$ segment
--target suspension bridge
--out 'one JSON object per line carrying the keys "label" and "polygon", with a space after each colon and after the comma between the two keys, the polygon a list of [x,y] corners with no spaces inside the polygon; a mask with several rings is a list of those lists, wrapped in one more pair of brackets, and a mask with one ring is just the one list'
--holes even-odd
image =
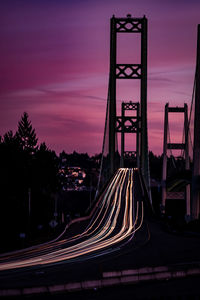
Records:
{"label": "suspension bridge", "polygon": [[[150,182],[150,177],[148,147],[147,112],[147,20],[145,16],[142,18],[132,18],[130,14],[125,18],[112,18],[110,26],[110,69],[105,127],[102,152],[102,158],[99,185],[101,180],[106,181],[114,172],[119,166],[124,167],[125,164],[131,167],[131,163],[139,169],[148,197],[149,201],[152,205]],[[193,89],[188,117],[188,105],[184,103],[182,107],[170,107],[168,102],[165,107],[165,115],[163,141],[163,160],[162,183],[162,200],[161,207],[162,213],[166,213],[165,207],[168,199],[182,199],[185,203],[185,216],[186,220],[198,219],[200,206],[199,207],[200,197],[199,191],[200,159],[200,141],[200,134],[199,130],[200,126],[199,87],[199,63],[200,49],[199,27],[198,25],[197,46],[197,58]],[[139,63],[119,64],[117,61],[117,36],[125,33],[141,34],[141,55]],[[124,79],[140,81],[140,95],[137,103],[130,100],[121,102],[121,115],[116,115],[117,81]],[[182,143],[172,143],[170,138],[169,113],[183,113],[184,117]],[[177,183],[175,190],[167,186],[167,173],[176,174],[176,168],[177,160],[182,162],[182,167],[178,172],[191,171],[192,177],[181,180],[184,187],[177,189]],[[136,143],[135,148],[131,151],[125,151],[125,134],[136,134]],[[173,163],[174,171],[172,167],[170,173],[167,167],[168,153],[170,152]],[[117,136],[119,132],[121,135],[121,151],[118,151]],[[180,150],[179,156],[173,155],[173,150]],[[132,115],[126,115],[126,111],[131,111]]]}
{"label": "suspension bridge", "polygon": [[[100,173],[95,203],[93,209],[88,217],[78,219],[68,224],[62,234],[53,241],[14,252],[4,254],[0,256],[0,296],[21,296],[32,294],[62,291],[72,291],[130,283],[142,282],[155,279],[187,277],[192,274],[200,274],[200,268],[193,262],[199,260],[200,243],[198,238],[191,239],[169,236],[152,222],[153,211],[151,194],[148,146],[147,111],[147,17],[137,18],[128,15],[124,18],[117,18],[113,16],[110,21],[110,65],[107,104]],[[162,212],[166,214],[166,204],[169,199],[180,199],[185,201],[186,214],[189,219],[198,219],[200,195],[199,185],[200,165],[200,43],[200,26],[198,26],[197,60],[194,86],[189,117],[187,103],[180,107],[172,107],[167,103],[165,107],[164,139],[163,148],[162,197]],[[125,33],[139,34],[141,38],[141,54],[140,61],[127,64],[117,63],[117,35]],[[181,190],[174,190],[167,186],[167,173],[168,150],[172,154],[172,150],[181,150],[180,160],[184,161],[181,165],[187,171],[192,170],[192,176],[188,180],[182,179]],[[140,84],[140,98],[135,102],[129,99],[121,101],[121,111],[120,116],[116,108],[117,91],[116,86],[117,80],[137,80]],[[168,113],[184,113],[183,136],[182,143],[172,143],[170,139],[169,120]],[[136,145],[130,152],[125,150],[125,134],[135,135]],[[78,224],[79,230],[70,235],[66,234],[74,224]],[[121,134],[121,150],[118,151],[117,135]],[[186,254],[191,250],[192,257]],[[154,242],[150,242],[152,233]],[[177,159],[172,162],[176,165]],[[178,267],[172,264],[179,263]],[[193,261],[192,268],[189,264]],[[190,131],[193,125],[194,131]],[[171,269],[167,266],[171,264]]]}

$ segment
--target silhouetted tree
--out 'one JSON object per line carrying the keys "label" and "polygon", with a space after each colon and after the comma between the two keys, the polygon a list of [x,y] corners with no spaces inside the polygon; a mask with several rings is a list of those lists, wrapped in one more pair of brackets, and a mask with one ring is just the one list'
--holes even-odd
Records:
{"label": "silhouetted tree", "polygon": [[149,156],[150,170],[151,178],[158,179],[156,180],[161,180],[162,170],[162,156],[160,156],[154,155],[152,151],[149,151]]}
{"label": "silhouetted tree", "polygon": [[40,145],[40,146],[38,150],[36,152],[34,156],[34,162],[32,171],[33,175],[32,181],[34,185],[46,192],[48,191],[51,192],[56,192],[59,186],[58,173],[58,157],[57,157],[55,152],[49,149],[48,148],[44,142]]}
{"label": "silhouetted tree", "polygon": [[24,113],[21,118],[21,119],[18,124],[18,129],[16,133],[16,137],[18,140],[23,150],[33,154],[37,148],[37,143],[38,139],[36,137],[35,129],[32,128],[32,125],[30,120],[29,122],[29,117],[27,112],[24,112]]}
{"label": "silhouetted tree", "polygon": [[12,130],[8,131],[7,133],[5,133],[2,141],[6,144],[13,144],[16,140],[16,138],[13,134]]}

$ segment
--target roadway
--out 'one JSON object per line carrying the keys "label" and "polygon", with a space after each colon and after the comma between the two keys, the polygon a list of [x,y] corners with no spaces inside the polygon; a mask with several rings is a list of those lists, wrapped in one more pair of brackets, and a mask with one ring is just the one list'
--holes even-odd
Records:
{"label": "roadway", "polygon": [[98,205],[94,215],[91,221],[87,227],[82,233],[78,234],[73,237],[68,239],[64,239],[50,243],[44,244],[26,251],[20,251],[0,257],[0,271],[38,266],[64,262],[62,261],[76,262],[113,252],[115,246],[119,247],[133,238],[136,231],[141,227],[143,220],[143,201],[134,201],[134,180],[133,169],[119,169],[116,173]]}
{"label": "roadway", "polygon": [[186,235],[173,235],[164,231],[161,225],[146,214],[148,208],[143,201],[144,197],[139,174],[137,170],[129,169],[119,169],[113,177],[109,185],[97,203],[92,217],[85,228],[79,233],[72,237],[68,238],[64,235],[58,240],[24,250],[0,256],[0,289],[15,288],[22,288],[34,286],[50,285],[94,279],[101,279],[104,272],[115,270],[125,270],[150,266],[173,265],[178,265],[184,263],[188,264],[200,261],[200,238]]}

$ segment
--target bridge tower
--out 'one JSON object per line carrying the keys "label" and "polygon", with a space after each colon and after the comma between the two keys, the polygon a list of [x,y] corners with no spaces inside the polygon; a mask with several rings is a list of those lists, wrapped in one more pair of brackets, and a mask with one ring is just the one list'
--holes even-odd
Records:
{"label": "bridge tower", "polygon": [[[169,107],[169,103],[168,102],[165,106],[164,132],[163,149],[163,159],[162,182],[162,210],[164,214],[165,210],[166,199],[185,199],[186,201],[186,215],[189,216],[190,214],[190,184],[186,185],[186,189],[185,193],[179,192],[180,193],[167,192],[166,188],[167,170],[167,150],[182,150],[184,151],[185,161],[185,169],[188,170],[190,169],[189,152],[188,125],[189,127],[188,118],[188,107],[185,103],[183,107]],[[184,139],[183,143],[168,143],[169,123],[169,118],[168,117],[169,113],[183,113],[184,115]]]}
{"label": "bridge tower", "polygon": [[[121,157],[120,166],[124,168],[124,161],[125,159],[136,160],[136,165],[138,169],[140,164],[139,159],[139,138],[140,130],[139,107],[139,103],[136,103],[131,101],[129,102],[122,102],[121,109],[121,116],[116,117],[116,131],[121,133]],[[132,133],[136,134],[136,151],[125,151],[125,144],[124,146],[125,138],[125,133]],[[127,111],[133,111],[136,113],[132,116],[126,116],[125,113]]]}
{"label": "bridge tower", "polygon": [[198,219],[200,214],[200,24],[198,24],[197,41],[197,57],[196,62],[195,91],[195,107],[194,128],[194,141],[193,158],[192,191],[192,201],[191,205],[192,207],[191,211],[192,210],[191,214],[193,219]]}
{"label": "bridge tower", "polygon": [[[116,18],[113,16],[110,21],[110,68],[109,91],[110,100],[109,107],[109,146],[110,168],[110,173],[113,174],[116,168],[115,162],[116,150],[116,139],[115,135],[117,131],[116,102],[116,80],[134,79],[140,80],[139,116],[141,124],[141,129],[139,143],[141,144],[138,146],[139,152],[140,168],[148,191],[150,186],[149,179],[149,170],[148,147],[147,122],[147,20],[145,16],[142,18],[132,18],[130,14],[125,18]],[[121,64],[117,64],[117,33],[132,33],[141,34],[141,58],[139,63]],[[122,135],[125,133],[122,129]],[[122,154],[123,154],[123,147]]]}

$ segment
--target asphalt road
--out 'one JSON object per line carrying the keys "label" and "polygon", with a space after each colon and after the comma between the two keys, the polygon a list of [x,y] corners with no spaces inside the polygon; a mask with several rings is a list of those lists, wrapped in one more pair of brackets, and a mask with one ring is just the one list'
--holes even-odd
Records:
{"label": "asphalt road", "polygon": [[[53,270],[62,268],[63,265],[73,267],[82,265],[91,261],[96,261],[103,257],[113,255],[128,244],[135,239],[136,232],[140,230],[143,224],[144,209],[143,204],[142,197],[136,197],[136,176],[132,169],[119,169],[116,173],[107,189],[105,191],[97,205],[95,212],[87,227],[81,232],[71,238],[64,237],[60,240],[27,249],[4,255],[0,257],[0,269],[2,277],[13,277],[13,274],[19,274],[18,278],[23,274],[31,272],[42,274],[46,273],[43,269]],[[27,277],[20,283],[24,285]],[[79,271],[76,277],[79,277]],[[141,190],[139,195],[142,195]]]}
{"label": "asphalt road", "polygon": [[[11,255],[0,257],[0,289],[13,288],[20,288],[45,285],[50,285],[87,280],[100,279],[104,272],[122,270],[135,269],[143,267],[166,266],[176,266],[200,262],[200,237],[184,234],[173,234],[165,231],[160,223],[150,217],[148,213],[145,216],[145,204],[143,207],[143,202],[144,196],[137,171],[133,174],[131,170],[122,170],[115,178],[113,182],[103,195],[99,203],[95,213],[91,221],[85,229],[81,230],[81,234],[73,239],[55,242]],[[195,282],[197,278],[193,281],[194,289],[196,288]],[[103,289],[99,295],[103,295]],[[122,286],[118,290],[123,290]]]}

